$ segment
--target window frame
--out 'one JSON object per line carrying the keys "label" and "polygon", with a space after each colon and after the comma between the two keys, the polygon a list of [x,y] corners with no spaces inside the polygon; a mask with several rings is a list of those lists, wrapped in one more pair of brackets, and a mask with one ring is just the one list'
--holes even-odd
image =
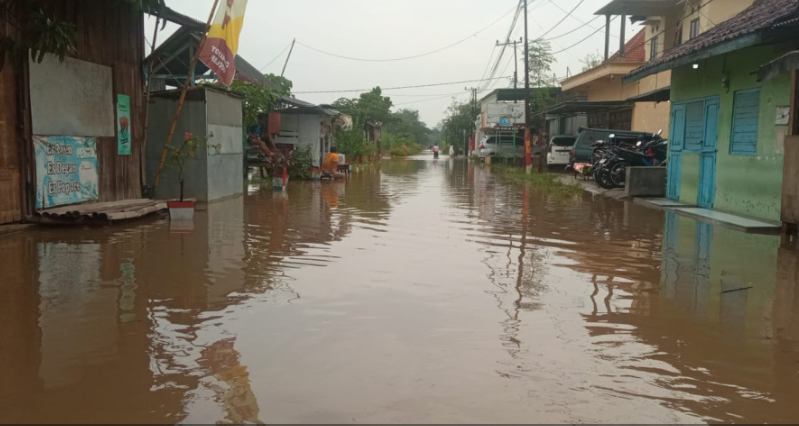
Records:
{"label": "window frame", "polygon": [[689,38],[689,40],[693,39],[699,35],[701,31],[700,22],[700,18],[698,17],[690,21]]}
{"label": "window frame", "polygon": [[[761,100],[762,92],[760,87],[756,88],[735,91],[733,95],[733,105],[730,135],[729,155],[746,156],[756,156],[758,147],[761,106]],[[758,92],[758,100],[756,118],[756,128],[755,139],[751,150],[746,150],[736,149],[734,139],[736,134],[735,130],[736,126],[736,121],[737,95],[742,94],[754,93]]]}
{"label": "window frame", "polygon": [[650,56],[649,61],[656,59],[658,55],[659,43],[659,36],[654,36],[650,41]]}

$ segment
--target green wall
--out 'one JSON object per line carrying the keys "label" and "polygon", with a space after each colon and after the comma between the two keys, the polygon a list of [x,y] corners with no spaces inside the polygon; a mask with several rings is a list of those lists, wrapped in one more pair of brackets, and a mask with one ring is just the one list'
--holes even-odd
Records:
{"label": "green wall", "polygon": [[[789,74],[785,73],[763,84],[757,83],[753,72],[761,65],[783,54],[785,50],[772,45],[741,50],[700,61],[698,70],[690,65],[675,69],[672,74],[671,102],[679,102],[719,95],[720,102],[719,115],[715,209],[777,221],[780,217],[783,159],[783,145],[778,140],[778,132],[787,132],[787,126],[775,126],[777,106],[789,106],[791,80]],[[730,155],[730,145],[734,92],[740,90],[751,89],[761,87],[760,120],[758,133],[757,156]],[[697,200],[699,173],[699,158],[698,154],[684,153],[683,158],[681,190],[680,198],[683,202],[695,204]],[[729,91],[721,85],[725,68],[729,77]]]}

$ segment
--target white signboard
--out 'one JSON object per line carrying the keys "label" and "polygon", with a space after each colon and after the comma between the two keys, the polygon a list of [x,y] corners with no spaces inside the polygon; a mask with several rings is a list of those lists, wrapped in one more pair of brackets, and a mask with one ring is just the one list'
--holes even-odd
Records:
{"label": "white signboard", "polygon": [[487,128],[498,127],[507,127],[524,124],[524,103],[498,103],[487,105],[486,123],[485,124]]}

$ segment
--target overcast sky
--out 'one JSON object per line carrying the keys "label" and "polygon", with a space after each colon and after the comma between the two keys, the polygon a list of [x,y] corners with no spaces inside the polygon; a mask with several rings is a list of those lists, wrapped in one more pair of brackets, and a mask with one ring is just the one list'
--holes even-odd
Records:
{"label": "overcast sky", "polygon": [[[297,98],[316,103],[331,103],[341,97],[357,97],[359,93],[306,93],[302,92],[401,87],[482,79],[496,58],[495,42],[506,38],[512,22],[517,0],[249,0],[238,54],[265,73],[280,73],[288,53],[287,48],[294,38],[298,41],[284,75],[292,80]],[[581,60],[588,54],[604,50],[604,30],[593,33],[604,25],[604,19],[593,14],[611,0],[531,0],[529,8],[529,35],[531,40],[552,29],[544,38],[551,38],[554,53],[566,49],[556,55],[557,62],[552,71],[559,77],[565,77],[569,68],[573,74],[582,70]],[[512,80],[507,78],[486,83],[474,82],[420,88],[384,90],[392,99],[396,108],[418,109],[425,123],[432,127],[445,117],[445,111],[454,98],[461,101],[469,99],[468,87],[487,87],[478,97],[486,96],[493,89],[512,86]],[[168,7],[205,22],[214,0],[167,0]],[[438,50],[465,39],[462,43],[423,57],[391,62],[367,62],[338,58],[317,52],[307,47],[347,57],[375,60],[415,56]],[[513,74],[512,49],[508,48],[496,75],[510,78]],[[611,51],[618,50],[620,26],[618,18],[612,23]],[[523,34],[523,20],[519,19],[511,39],[519,39]],[[168,24],[164,33],[159,34],[159,43],[177,28],[175,24]],[[628,24],[626,38],[632,37],[642,26]],[[147,39],[152,39],[154,18],[147,18]],[[520,82],[523,75],[522,48],[520,44],[519,65]],[[574,14],[566,17],[576,7]]]}

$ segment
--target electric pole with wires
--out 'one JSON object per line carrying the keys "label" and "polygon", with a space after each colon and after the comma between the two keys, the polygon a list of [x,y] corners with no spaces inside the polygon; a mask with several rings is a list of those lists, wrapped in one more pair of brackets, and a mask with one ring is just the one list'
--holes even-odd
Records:
{"label": "electric pole with wires", "polygon": [[496,42],[497,47],[503,46],[508,46],[513,45],[514,55],[514,64],[515,68],[514,73],[514,89],[518,88],[518,52],[517,45],[522,42],[522,38],[518,39],[520,40],[508,41],[504,43]]}
{"label": "electric pole with wires", "polygon": [[528,27],[528,4],[527,0],[521,0],[524,4],[524,37],[525,55],[524,59],[525,69],[525,112],[524,117],[525,121],[524,126],[525,158],[526,173],[531,173],[532,169],[531,148],[530,110],[531,97],[530,88],[530,63],[529,50]]}

